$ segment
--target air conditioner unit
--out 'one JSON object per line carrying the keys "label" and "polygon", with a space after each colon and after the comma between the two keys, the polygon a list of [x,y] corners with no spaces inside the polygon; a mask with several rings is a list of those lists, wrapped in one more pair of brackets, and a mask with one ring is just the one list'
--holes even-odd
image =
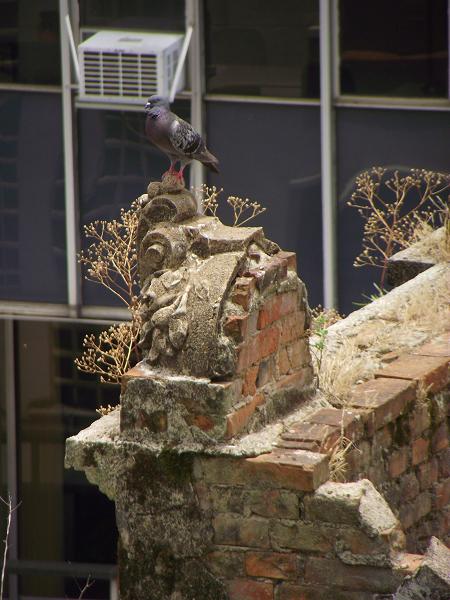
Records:
{"label": "air conditioner unit", "polygon": [[[82,100],[122,103],[141,103],[153,94],[168,96],[174,76],[184,37],[182,34],[132,32],[128,31],[102,31],[93,35],[78,46],[78,54],[81,78],[79,95]],[[184,87],[184,72],[179,81],[177,91]]]}

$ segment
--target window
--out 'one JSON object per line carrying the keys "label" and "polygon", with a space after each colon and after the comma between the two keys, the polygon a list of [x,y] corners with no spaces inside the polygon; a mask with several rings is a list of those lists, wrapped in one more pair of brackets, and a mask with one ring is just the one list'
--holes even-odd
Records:
{"label": "window", "polygon": [[11,82],[23,84],[52,84],[56,85],[60,83],[60,49],[58,0],[0,0],[0,83]]}
{"label": "window", "polygon": [[123,29],[137,29],[143,31],[153,30],[162,31],[183,31],[185,27],[185,0],[80,0],[80,26],[84,28]]}
{"label": "window", "polygon": [[[65,439],[85,428],[98,417],[94,410],[101,405],[116,404],[119,396],[118,386],[99,384],[95,377],[78,371],[72,360],[81,353],[82,339],[87,332],[83,326],[27,321],[17,323],[15,334],[17,362],[17,400],[19,475],[19,560],[52,561],[60,567],[67,563],[115,564],[117,535],[114,516],[114,504],[94,486],[88,483],[83,473],[64,469]],[[24,574],[20,576],[21,593],[25,596],[78,597],[76,577],[60,576],[55,573]],[[85,598],[109,598],[109,582],[98,579]],[[88,327],[89,332],[95,331],[96,327]]]}
{"label": "window", "polygon": [[407,97],[448,97],[448,29],[447,0],[372,0],[364,2],[357,0],[342,0],[339,4],[340,52],[340,82],[342,94],[371,95]]}
{"label": "window", "polygon": [[0,94],[0,299],[7,300],[66,302],[66,267],[64,181],[62,147],[61,101],[57,94],[6,92]]}
{"label": "window", "polygon": [[205,0],[206,70],[207,91],[211,93],[277,97],[294,97],[315,98],[319,96],[319,9],[317,0],[286,0],[280,3],[264,2],[257,0]]}

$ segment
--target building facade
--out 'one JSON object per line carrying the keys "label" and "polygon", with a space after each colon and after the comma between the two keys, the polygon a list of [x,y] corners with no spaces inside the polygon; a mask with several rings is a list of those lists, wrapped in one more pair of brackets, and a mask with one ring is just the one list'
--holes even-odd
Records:
{"label": "building facade", "polygon": [[[88,102],[80,98],[71,57],[66,16],[70,22],[75,44],[102,30],[180,32],[194,27],[186,65],[187,85],[175,98],[174,111],[188,119],[206,135],[209,149],[220,159],[221,174],[206,175],[198,166],[190,166],[190,184],[206,183],[224,188],[224,194],[253,198],[268,208],[258,219],[269,238],[298,253],[299,272],[309,288],[310,304],[336,304],[347,314],[364,293],[369,293],[376,274],[351,266],[361,247],[362,223],[357,213],[346,205],[358,173],[375,165],[402,172],[415,167],[447,172],[450,149],[450,121],[447,0],[378,1],[328,0],[149,0],[0,0],[0,495],[20,504],[10,532],[7,591],[9,600],[78,597],[89,576],[95,581],[83,598],[114,598],[115,531],[114,506],[79,474],[63,468],[64,440],[96,419],[96,407],[117,402],[118,390],[76,370],[74,363],[86,332],[99,331],[127,314],[102,288],[85,280],[77,261],[77,251],[86,246],[82,226],[98,219],[113,219],[168,167],[165,157],[145,140],[143,110],[140,104]],[[0,506],[0,531],[2,540],[7,512]]]}

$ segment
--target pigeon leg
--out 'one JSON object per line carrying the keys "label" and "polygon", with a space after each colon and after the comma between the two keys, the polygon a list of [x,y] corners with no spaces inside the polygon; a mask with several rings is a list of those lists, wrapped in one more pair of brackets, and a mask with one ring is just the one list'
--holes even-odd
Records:
{"label": "pigeon leg", "polygon": [[185,168],[190,161],[184,161],[180,160],[180,169],[176,174],[176,176],[180,181],[183,180],[183,172]]}
{"label": "pigeon leg", "polygon": [[177,176],[178,176],[177,172],[174,165],[175,165],[177,161],[171,158],[170,161],[170,166],[169,170],[164,173],[163,172],[163,176],[174,174]]}

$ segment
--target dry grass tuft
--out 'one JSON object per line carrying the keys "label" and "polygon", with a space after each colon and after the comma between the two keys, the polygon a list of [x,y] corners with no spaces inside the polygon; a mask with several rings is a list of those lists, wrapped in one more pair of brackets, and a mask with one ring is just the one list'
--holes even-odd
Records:
{"label": "dry grass tuft", "polygon": [[341,436],[337,444],[330,457],[329,467],[330,471],[330,480],[334,481],[345,482],[346,478],[346,473],[348,468],[347,455],[352,449],[356,448],[352,441],[344,436]]}

